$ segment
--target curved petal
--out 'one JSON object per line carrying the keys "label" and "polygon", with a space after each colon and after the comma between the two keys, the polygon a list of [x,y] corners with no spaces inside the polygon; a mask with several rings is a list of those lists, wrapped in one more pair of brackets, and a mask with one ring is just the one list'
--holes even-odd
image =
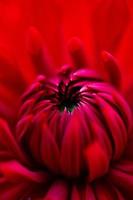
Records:
{"label": "curved petal", "polygon": [[117,163],[113,165],[113,166],[108,175],[108,177],[109,181],[119,188],[122,193],[124,194],[125,198],[129,199],[133,199],[133,194],[132,190],[133,186],[133,163],[132,161],[124,160],[119,163]]}
{"label": "curved petal", "polygon": [[82,156],[81,158],[82,150],[82,143],[81,130],[80,126],[78,122],[79,116],[78,112],[74,111],[73,116],[71,116],[71,119],[68,125],[64,134],[63,141],[62,139],[61,157],[61,169],[63,173],[69,177],[77,176],[76,177],[80,175],[80,173],[82,162]]}
{"label": "curved petal", "polygon": [[114,187],[110,184],[106,183],[106,182],[104,183],[100,182],[102,183],[98,183],[95,188],[96,198],[96,199],[101,200],[115,200],[113,199],[123,200],[125,199],[116,187]]}
{"label": "curved petal", "polygon": [[30,27],[29,31],[28,32],[27,44],[28,52],[31,58],[33,65],[35,68],[36,73],[42,74],[48,76],[54,74],[54,67],[52,70],[52,66],[51,59],[46,51],[46,49],[44,47],[43,40],[40,34],[34,27]]}
{"label": "curved petal", "polygon": [[54,199],[63,200],[67,200],[67,197],[68,193],[66,184],[63,182],[55,182],[50,188],[47,194],[46,193],[46,197],[44,197],[44,200],[56,200]]}
{"label": "curved petal", "polygon": [[27,165],[27,160],[25,156],[21,150],[15,139],[15,138],[11,132],[9,128],[7,123],[4,120],[0,119],[0,148],[1,160],[8,160],[9,158],[16,159],[20,160],[22,163],[26,163]]}

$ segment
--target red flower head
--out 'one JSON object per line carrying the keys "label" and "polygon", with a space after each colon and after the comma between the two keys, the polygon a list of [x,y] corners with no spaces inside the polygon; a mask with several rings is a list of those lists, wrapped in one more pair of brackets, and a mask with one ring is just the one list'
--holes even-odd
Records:
{"label": "red flower head", "polygon": [[[108,83],[103,80],[95,71],[81,68],[83,66],[88,66],[87,60],[78,40],[72,40],[70,47],[70,53],[73,59],[73,68],[66,64],[56,75],[50,70],[50,67],[44,56],[42,49],[38,48],[39,43],[35,40],[37,46],[32,47],[29,51],[34,62],[38,65],[45,68],[45,72],[46,76],[40,75],[37,79],[24,94],[22,97],[16,128],[13,128],[14,134],[11,133],[6,123],[2,119],[0,122],[0,128],[1,146],[0,153],[1,157],[0,166],[0,172],[1,176],[0,181],[1,185],[0,194],[2,200],[25,199],[51,199],[65,200],[85,199],[89,198],[93,199],[100,198],[125,198],[129,195],[129,199],[133,195],[130,188],[132,185],[132,179],[130,174],[130,170],[133,166],[131,161],[125,160],[124,151],[127,145],[128,138],[131,134],[131,120],[130,111],[126,102],[116,89]],[[103,58],[107,66],[110,77],[109,81],[118,89],[120,85],[120,81],[118,67],[114,59],[108,53],[104,52]],[[117,76],[117,80],[113,80],[112,68]],[[127,196],[126,191],[129,190]]]}
{"label": "red flower head", "polygon": [[[3,200],[116,200],[133,200],[133,159],[132,146],[133,142],[132,127],[132,115],[130,107],[132,98],[129,91],[124,98],[121,85],[121,75],[119,66],[113,56],[105,51],[94,62],[100,64],[96,71],[89,63],[88,56],[80,40],[76,38],[72,39],[68,46],[69,58],[67,62],[59,69],[51,63],[51,59],[42,43],[42,39],[36,29],[31,28],[28,34],[27,43],[28,53],[35,67],[34,71],[22,69],[15,67],[17,63],[11,62],[13,58],[3,54],[0,59],[2,72],[1,83],[2,83],[0,105],[0,199]],[[36,73],[37,79],[32,81]],[[17,16],[13,15],[13,20]],[[24,67],[24,59],[22,63]]]}

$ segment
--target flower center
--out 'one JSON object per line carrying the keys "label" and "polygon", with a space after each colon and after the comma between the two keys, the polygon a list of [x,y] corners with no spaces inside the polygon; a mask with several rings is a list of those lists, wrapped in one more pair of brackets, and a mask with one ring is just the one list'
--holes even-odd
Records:
{"label": "flower center", "polygon": [[65,108],[68,112],[72,112],[74,109],[74,108],[78,106],[80,102],[80,92],[79,94],[80,87],[72,87],[71,89],[70,84],[71,83],[66,84],[62,81],[61,81],[58,86],[58,103],[59,101],[58,107],[61,112],[65,110]]}

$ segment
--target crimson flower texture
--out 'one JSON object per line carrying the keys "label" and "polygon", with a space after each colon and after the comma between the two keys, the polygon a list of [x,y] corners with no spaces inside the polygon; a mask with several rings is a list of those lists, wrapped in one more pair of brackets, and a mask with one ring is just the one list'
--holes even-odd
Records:
{"label": "crimson flower texture", "polygon": [[[105,40],[103,45],[99,42],[97,50],[92,57],[91,49],[93,45],[88,46],[87,37],[90,37],[90,32],[82,35],[79,29],[80,37],[72,37],[62,50],[58,45],[60,34],[56,33],[57,40],[51,41],[52,34],[45,30],[43,35],[49,38],[45,43],[40,35],[36,28],[32,26],[27,31],[22,28],[20,32],[24,32],[26,37],[24,45],[22,44],[25,40],[19,41],[22,35],[18,37],[14,43],[15,48],[12,47],[12,55],[11,50],[9,35],[3,36],[4,40],[0,52],[0,68],[1,72],[0,79],[0,181],[0,200],[133,200],[133,118],[132,114],[133,110],[132,102],[133,100],[131,80],[125,83],[126,78],[122,77],[121,67],[113,56],[105,50],[109,50],[115,52],[116,47],[119,42],[120,34],[114,34],[115,38],[110,32],[110,39],[118,38],[114,45]],[[9,22],[5,29],[10,31],[11,37],[13,37],[15,24],[19,23],[20,17],[19,9],[17,1],[7,1],[14,12],[9,12],[3,0],[0,4],[6,10],[4,23]],[[127,8],[125,3],[122,4],[118,1],[110,5],[118,7],[119,3],[121,12],[124,13],[123,22],[124,26],[119,24],[119,30],[124,32],[127,20]],[[60,19],[61,15],[59,2],[51,1],[47,5],[55,11],[58,19]],[[77,1],[77,8],[82,10],[86,11],[86,6]],[[101,31],[97,36],[96,40],[105,36]],[[18,59],[14,61],[13,54],[15,53]],[[75,29],[71,26],[70,30],[68,35]],[[61,61],[59,67],[57,65],[60,56]],[[86,15],[81,17],[83,22],[86,18]],[[96,1],[98,5],[103,1]],[[44,43],[47,44],[48,48],[45,48]],[[73,0],[72,7],[76,4]],[[54,23],[54,29],[58,25]],[[78,28],[78,23],[74,25]],[[52,49],[49,54],[48,49]],[[65,3],[66,8],[69,6]]]}

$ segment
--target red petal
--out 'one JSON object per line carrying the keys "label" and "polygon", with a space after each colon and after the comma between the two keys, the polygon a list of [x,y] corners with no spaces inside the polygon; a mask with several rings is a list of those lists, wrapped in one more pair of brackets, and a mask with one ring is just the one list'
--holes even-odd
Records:
{"label": "red petal", "polygon": [[15,139],[10,131],[9,127],[8,126],[5,121],[4,121],[0,119],[0,139],[1,137],[0,144],[0,148],[2,150],[0,151],[5,150],[5,152],[10,152],[12,156],[13,159],[16,158],[19,160],[20,160],[25,163],[25,162],[27,163],[26,157],[25,157],[20,148],[17,144],[15,140]]}
{"label": "red petal", "polygon": [[86,150],[85,151],[85,157],[87,162],[89,174],[89,180],[93,181],[92,180],[99,177],[103,175],[108,171],[109,165],[109,160],[108,155],[107,155],[105,150],[104,149],[99,143],[100,142],[95,142],[91,144],[90,144]]}
{"label": "red petal", "polygon": [[80,200],[80,195],[76,187],[74,186],[72,190],[72,195],[71,193],[72,197],[71,195],[71,200]]}
{"label": "red petal", "polygon": [[72,114],[70,121],[71,122],[69,122],[64,135],[62,143],[61,156],[61,167],[62,171],[65,175],[73,177],[81,175],[80,174],[80,173],[82,162],[81,158],[82,148],[81,134],[80,125],[78,122],[79,120],[78,114],[75,110]]}
{"label": "red petal", "polygon": [[21,119],[17,124],[16,129],[16,136],[18,141],[21,141],[26,135],[28,131],[31,126],[32,120],[33,120],[33,116],[31,115],[27,115]]}
{"label": "red petal", "polygon": [[89,66],[89,62],[87,56],[86,54],[85,56],[85,51],[81,42],[78,38],[72,38],[74,39],[70,40],[69,44],[68,49],[69,50],[72,61],[75,68],[76,69],[84,68],[88,68]]}
{"label": "red petal", "polygon": [[104,68],[104,70],[107,76],[107,81],[109,81],[112,85],[118,89],[122,88],[121,87],[121,74],[120,69],[118,64],[112,55],[105,51],[103,53],[102,51],[102,56]]}
{"label": "red petal", "polygon": [[48,55],[45,49],[44,50],[43,41],[42,37],[41,37],[39,32],[33,27],[32,26],[29,30],[28,41],[28,50],[31,57],[33,63],[35,67],[35,69],[37,72],[37,73],[46,75],[50,75],[54,73],[54,68],[52,68],[51,64],[51,60]]}
{"label": "red petal", "polygon": [[95,197],[94,191],[91,186],[89,186],[87,185],[85,189],[84,191],[83,189],[83,200],[96,200],[96,195]]}
{"label": "red petal", "polygon": [[20,183],[13,185],[15,184],[10,184],[6,182],[5,184],[5,188],[3,189],[4,188],[0,188],[0,196],[1,200],[5,200],[9,199],[13,200],[20,199],[26,196],[27,196],[27,192],[28,194],[31,189],[27,183],[20,182]]}
{"label": "red petal", "polygon": [[[105,101],[101,98],[96,96],[97,97],[95,97],[104,118],[105,123],[106,123],[109,130],[108,129],[108,134],[110,138],[112,141],[112,148],[115,148],[114,157],[114,159],[118,159],[121,155],[125,147],[127,140],[127,134],[124,127],[123,131],[122,132],[121,127],[119,123],[119,119],[121,122],[121,120],[117,112]],[[120,123],[123,124],[123,121]]]}
{"label": "red petal", "polygon": [[62,182],[55,182],[50,188],[47,194],[46,193],[46,197],[44,197],[44,200],[67,200],[67,192],[68,194],[67,190],[67,186]]}
{"label": "red petal", "polygon": [[124,170],[119,168],[122,167],[122,166],[121,166],[117,168],[117,163],[114,167],[109,173],[108,177],[109,181],[115,185],[119,188],[120,188],[120,192],[121,190],[122,192],[127,199],[133,199],[133,194],[132,190],[133,186],[133,163],[131,163],[130,171],[128,168],[128,162],[126,167],[126,165],[123,166],[124,168]]}
{"label": "red petal", "polygon": [[118,195],[116,193],[116,189],[112,187],[112,185],[107,184],[109,183],[104,183],[104,185],[101,181],[101,183],[96,184],[95,191],[96,195],[96,199],[101,200],[113,200],[118,198]]}
{"label": "red petal", "polygon": [[49,129],[47,125],[43,125],[42,134],[41,140],[40,149],[41,158],[45,166],[49,167],[47,168],[55,172],[57,172],[59,169],[59,150],[56,142],[52,132]]}
{"label": "red petal", "polygon": [[14,160],[13,161],[3,162],[0,163],[0,171],[2,174],[8,181],[13,183],[14,182],[19,183],[17,182],[24,181],[30,181],[32,184],[32,182],[39,183],[46,182],[48,179],[47,175],[44,173],[37,172],[33,172],[29,170],[24,166],[22,165],[18,162]]}

